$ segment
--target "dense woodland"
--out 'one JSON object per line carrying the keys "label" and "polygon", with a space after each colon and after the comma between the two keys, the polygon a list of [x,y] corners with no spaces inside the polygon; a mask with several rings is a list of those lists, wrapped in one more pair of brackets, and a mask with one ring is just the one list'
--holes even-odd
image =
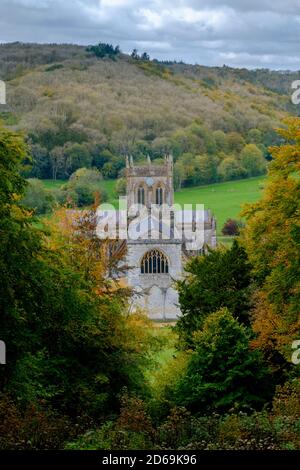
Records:
{"label": "dense woodland", "polygon": [[228,67],[208,67],[172,62],[163,63],[149,58],[148,54],[135,51],[130,56],[124,54],[116,47],[106,44],[88,47],[68,45],[43,45],[14,43],[0,45],[0,78],[7,83],[7,108],[1,108],[0,118],[12,129],[24,131],[30,151],[22,173],[26,178],[40,178],[67,179],[79,168],[97,168],[104,179],[121,177],[126,155],[131,154],[137,160],[149,155],[154,161],[171,152],[175,160],[175,188],[248,177],[263,174],[271,157],[267,147],[280,143],[280,137],[273,131],[284,117],[298,112],[290,99],[292,81],[298,78],[296,73],[261,70],[232,69]]}
{"label": "dense woodland", "polygon": [[[124,264],[125,246],[116,241],[99,240],[95,234],[95,208],[84,214],[59,208],[41,229],[32,211],[26,208],[23,198],[27,183],[23,175],[31,148],[21,135],[4,126],[0,126],[0,338],[7,344],[7,364],[0,367],[0,449],[13,449],[300,449],[300,406],[299,353],[292,348],[293,341],[299,339],[300,219],[300,119],[292,118],[283,123],[278,131],[279,145],[268,150],[272,156],[262,199],[244,208],[246,225],[230,248],[220,247],[208,255],[192,258],[187,266],[185,278],[177,283],[182,315],[175,328],[154,328],[142,312],[128,315],[131,292],[116,278],[121,278],[127,268]],[[166,346],[167,337],[172,336],[175,350],[161,368],[156,359]],[[16,80],[21,83],[29,77],[25,73]],[[28,126],[33,115],[27,111]],[[117,66],[129,67],[126,61]],[[77,119],[88,119],[86,114]]]}

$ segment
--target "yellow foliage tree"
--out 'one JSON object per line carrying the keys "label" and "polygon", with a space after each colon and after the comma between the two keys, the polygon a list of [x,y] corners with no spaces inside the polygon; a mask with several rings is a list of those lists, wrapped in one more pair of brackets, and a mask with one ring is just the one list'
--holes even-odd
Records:
{"label": "yellow foliage tree", "polygon": [[[98,299],[102,313],[106,318],[107,323],[110,327],[112,332],[110,340],[116,347],[122,347],[129,354],[136,355],[139,359],[141,366],[148,363],[152,349],[157,347],[155,339],[152,335],[151,322],[142,311],[130,314],[130,302],[131,290],[124,279],[127,266],[125,262],[126,244],[124,240],[101,239],[96,235],[97,215],[97,207],[99,203],[96,196],[95,205],[85,210],[75,210],[62,207],[57,209],[47,223],[49,228],[48,247],[54,251],[58,251],[64,259],[64,263],[77,271],[89,283],[94,294]],[[116,314],[121,309],[122,315]]]}
{"label": "yellow foliage tree", "polygon": [[247,221],[247,225],[243,235],[243,240],[259,286],[253,320],[253,327],[257,335],[254,345],[264,350],[271,358],[279,354],[290,362],[292,351],[292,341],[300,338],[300,199],[300,118],[292,118],[284,121],[286,127],[277,130],[283,141],[280,146],[270,148],[273,159],[269,167],[268,180],[261,200],[256,203],[246,206],[243,213]]}

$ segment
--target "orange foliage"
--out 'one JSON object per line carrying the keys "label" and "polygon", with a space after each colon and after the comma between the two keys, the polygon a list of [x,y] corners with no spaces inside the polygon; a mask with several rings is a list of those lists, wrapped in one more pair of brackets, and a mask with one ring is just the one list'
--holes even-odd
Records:
{"label": "orange foliage", "polygon": [[281,145],[270,149],[274,160],[270,164],[268,182],[261,200],[254,204],[246,206],[243,214],[247,220],[247,226],[243,234],[243,240],[259,286],[254,314],[253,328],[257,334],[257,339],[252,343],[264,350],[276,350],[289,361],[291,356],[291,344],[294,339],[299,339],[300,331],[300,274],[299,270],[300,262],[300,158],[300,118],[285,120],[286,128],[277,131],[286,141]]}
{"label": "orange foliage", "polygon": [[131,292],[122,279],[127,266],[123,262],[126,252],[126,243],[122,240],[116,240],[100,239],[96,233],[97,218],[96,205],[90,209],[81,211],[64,208],[59,208],[48,223],[50,229],[51,235],[48,239],[48,244],[51,249],[60,251],[65,257],[65,261],[84,274],[85,279],[92,283],[96,295],[107,295],[111,296],[117,293],[122,297],[126,298]]}

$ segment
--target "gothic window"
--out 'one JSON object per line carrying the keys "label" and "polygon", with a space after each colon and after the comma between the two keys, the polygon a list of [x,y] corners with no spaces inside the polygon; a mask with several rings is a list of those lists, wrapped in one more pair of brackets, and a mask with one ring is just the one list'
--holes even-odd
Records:
{"label": "gothic window", "polygon": [[140,204],[144,205],[145,203],[145,191],[144,186],[143,188],[142,186],[138,188],[137,193],[137,200],[138,204]]}
{"label": "gothic window", "polygon": [[147,252],[143,257],[141,263],[141,274],[167,274],[169,271],[169,267],[167,257],[160,251],[155,249]]}
{"label": "gothic window", "polygon": [[156,204],[158,205],[162,205],[163,203],[163,189],[160,187],[159,186],[156,190]]}

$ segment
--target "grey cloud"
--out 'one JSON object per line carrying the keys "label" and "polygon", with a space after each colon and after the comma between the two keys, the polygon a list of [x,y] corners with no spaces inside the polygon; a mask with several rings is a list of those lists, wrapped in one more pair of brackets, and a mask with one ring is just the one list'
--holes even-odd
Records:
{"label": "grey cloud", "polygon": [[224,65],[255,67],[266,67],[278,69],[300,69],[300,57],[298,52],[300,24],[300,0],[136,0],[0,0],[0,41],[61,42],[88,44],[104,41],[120,45],[122,50],[128,52],[135,47],[141,50],[146,50],[153,57],[160,59],[174,59],[209,65]]}

